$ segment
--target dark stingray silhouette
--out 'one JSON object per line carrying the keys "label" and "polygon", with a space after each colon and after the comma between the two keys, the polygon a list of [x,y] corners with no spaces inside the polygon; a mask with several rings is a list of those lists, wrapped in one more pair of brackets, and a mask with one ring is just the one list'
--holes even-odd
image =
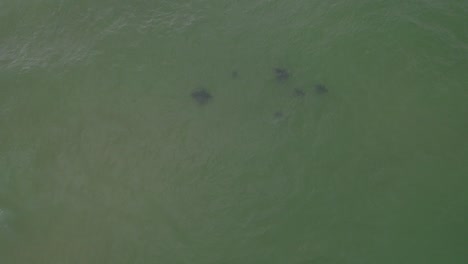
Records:
{"label": "dark stingray silhouette", "polygon": [[286,69],[282,68],[274,68],[274,73],[276,77],[277,81],[285,81],[289,79],[290,75],[288,71]]}
{"label": "dark stingray silhouette", "polygon": [[304,97],[305,95],[305,91],[303,89],[299,89],[297,87],[294,91],[294,95],[298,97]]}
{"label": "dark stingray silhouette", "polygon": [[191,96],[198,104],[203,105],[207,103],[212,100],[212,96],[206,89],[202,88],[196,90],[191,93]]}
{"label": "dark stingray silhouette", "polygon": [[276,111],[273,115],[274,118],[277,119],[281,119],[284,115],[285,114],[281,111]]}
{"label": "dark stingray silhouette", "polygon": [[238,71],[232,71],[231,76],[234,80],[235,79],[238,78],[239,74],[238,75]]}
{"label": "dark stingray silhouette", "polygon": [[314,89],[317,94],[324,94],[328,93],[328,90],[326,86],[320,83],[314,86]]}

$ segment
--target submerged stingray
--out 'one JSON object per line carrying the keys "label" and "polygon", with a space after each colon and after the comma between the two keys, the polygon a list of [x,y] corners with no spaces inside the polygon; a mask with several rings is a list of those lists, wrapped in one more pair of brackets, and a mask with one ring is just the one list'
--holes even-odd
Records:
{"label": "submerged stingray", "polygon": [[281,119],[284,115],[285,114],[281,111],[276,111],[273,115],[274,119],[279,120],[277,119]]}
{"label": "submerged stingray", "polygon": [[324,85],[320,83],[318,85],[317,83],[314,87],[315,92],[318,94],[324,94],[328,93],[328,90],[325,85]]}
{"label": "submerged stingray", "polygon": [[305,91],[303,89],[299,89],[297,87],[294,91],[294,95],[298,97],[304,97],[305,95]]}
{"label": "submerged stingray", "polygon": [[232,71],[231,76],[233,79],[239,78],[238,77],[238,71]]}
{"label": "submerged stingray", "polygon": [[286,69],[282,68],[274,68],[274,73],[278,81],[284,81],[288,80],[290,75],[288,71]]}
{"label": "submerged stingray", "polygon": [[199,88],[201,89],[196,90],[191,93],[191,96],[198,104],[203,105],[207,103],[212,99],[212,95],[205,89],[203,88]]}

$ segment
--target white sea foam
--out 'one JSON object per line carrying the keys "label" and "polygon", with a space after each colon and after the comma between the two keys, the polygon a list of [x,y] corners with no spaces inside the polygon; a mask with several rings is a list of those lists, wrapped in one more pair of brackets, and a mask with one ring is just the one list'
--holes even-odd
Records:
{"label": "white sea foam", "polygon": [[61,5],[46,15],[38,14],[25,20],[23,14],[18,12],[17,26],[13,32],[0,39],[0,70],[11,69],[25,71],[41,68],[47,69],[51,68],[56,69],[69,65],[80,63],[85,63],[101,53],[97,47],[100,42],[105,40],[109,37],[121,34],[149,34],[153,32],[160,34],[169,34],[183,31],[201,18],[200,10],[188,4],[172,4],[168,2],[157,8],[150,8],[146,10],[140,10],[135,7],[116,8],[112,7],[81,10],[67,10]]}

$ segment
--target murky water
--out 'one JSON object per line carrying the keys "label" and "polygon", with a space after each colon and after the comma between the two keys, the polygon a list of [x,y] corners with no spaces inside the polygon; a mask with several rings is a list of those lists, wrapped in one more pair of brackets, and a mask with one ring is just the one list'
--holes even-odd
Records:
{"label": "murky water", "polygon": [[468,3],[464,1],[289,1],[269,0],[131,1],[111,2],[87,1],[6,1],[0,2],[0,263],[256,263],[357,263],[467,263],[466,219],[468,161],[468,33],[467,29]]}

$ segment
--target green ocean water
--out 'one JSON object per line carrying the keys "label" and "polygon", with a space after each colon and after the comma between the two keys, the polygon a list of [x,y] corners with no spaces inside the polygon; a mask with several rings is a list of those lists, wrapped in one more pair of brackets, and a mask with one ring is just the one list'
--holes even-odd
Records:
{"label": "green ocean water", "polygon": [[[468,263],[468,225],[468,2],[464,0],[383,1],[379,0],[307,0],[92,1],[34,0],[24,1],[0,0],[0,264],[42,263],[47,264],[139,263],[184,264],[238,263],[267,264]],[[204,88],[213,98],[201,106],[191,96],[191,92]],[[290,78],[278,82],[273,68],[285,68]],[[329,92],[319,94],[313,87],[322,83]],[[297,97],[297,89],[305,94]]]}

